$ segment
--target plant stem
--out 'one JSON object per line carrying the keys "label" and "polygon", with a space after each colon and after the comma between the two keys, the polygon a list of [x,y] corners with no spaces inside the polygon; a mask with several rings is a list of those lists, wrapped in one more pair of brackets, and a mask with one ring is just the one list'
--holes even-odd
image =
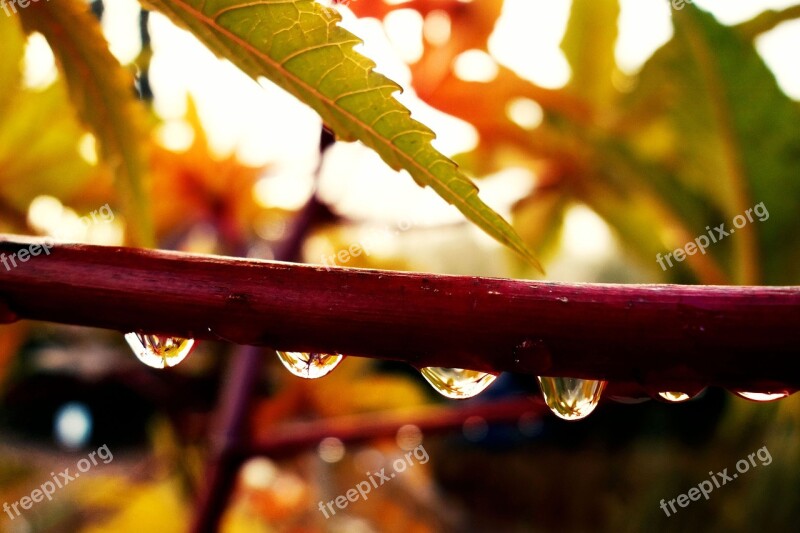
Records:
{"label": "plant stem", "polygon": [[365,413],[308,422],[292,422],[269,427],[268,432],[255,438],[252,443],[239,451],[243,459],[263,454],[273,459],[294,455],[317,445],[326,437],[335,437],[347,444],[357,444],[371,441],[378,438],[394,438],[401,427],[408,425],[416,426],[427,437],[433,434],[460,430],[467,419],[479,417],[491,423],[517,423],[522,415],[529,415],[533,421],[548,411],[543,402],[536,402],[526,397],[514,397],[486,403],[467,402],[453,405],[416,408],[411,414],[406,410]]}
{"label": "plant stem", "polygon": [[[439,366],[673,385],[687,383],[768,389],[778,385],[800,387],[800,287],[755,287],[571,284],[326,267],[116,247],[56,245],[48,251],[6,270],[0,262],[0,301],[21,318],[130,331],[140,331],[263,346],[292,351],[328,352],[405,361],[416,366]],[[0,253],[16,254],[38,241],[12,236],[0,236]]]}

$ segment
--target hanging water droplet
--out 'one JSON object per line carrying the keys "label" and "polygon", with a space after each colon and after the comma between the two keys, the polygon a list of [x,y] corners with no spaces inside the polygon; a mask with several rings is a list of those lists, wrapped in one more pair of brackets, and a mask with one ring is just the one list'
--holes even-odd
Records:
{"label": "hanging water droplet", "polygon": [[732,391],[737,395],[748,400],[759,402],[768,402],[778,400],[789,396],[791,394],[788,392],[766,393],[759,393],[739,391]]}
{"label": "hanging water droplet", "polygon": [[432,386],[436,390],[445,397],[453,399],[465,399],[475,396],[483,391],[495,380],[497,376],[492,374],[471,370],[453,368],[433,367],[425,367],[420,370],[422,375]]}
{"label": "hanging water droplet", "polygon": [[331,354],[296,352],[276,351],[279,359],[288,371],[289,370],[293,375],[307,379],[313,379],[320,378],[330,373],[340,363],[344,356],[339,354]]}
{"label": "hanging water droplet", "polygon": [[143,334],[133,332],[125,335],[126,340],[134,353],[140,361],[151,367],[156,368],[174,367],[185,359],[191,351],[194,345],[194,340],[168,336]]}
{"label": "hanging water droplet", "polygon": [[671,385],[660,385],[648,384],[644,385],[645,390],[654,398],[671,403],[680,403],[700,397],[705,392],[706,387],[695,383],[691,384],[682,383],[677,385],[673,389]]}
{"label": "hanging water droplet", "polygon": [[566,420],[579,420],[589,415],[595,408],[607,383],[606,381],[588,380],[573,378],[545,377],[538,377],[540,385],[546,404],[555,415]]}
{"label": "hanging water droplet", "polygon": [[669,402],[678,403],[686,401],[692,398],[690,395],[682,392],[659,392],[658,396],[665,400]]}

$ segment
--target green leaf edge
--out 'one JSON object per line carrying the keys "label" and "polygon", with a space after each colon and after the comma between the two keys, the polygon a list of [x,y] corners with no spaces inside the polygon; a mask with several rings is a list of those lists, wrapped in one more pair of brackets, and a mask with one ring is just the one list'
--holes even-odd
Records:
{"label": "green leaf edge", "polygon": [[[336,11],[309,0],[272,2],[266,1],[232,2],[216,2],[223,6],[212,16],[204,12],[206,1],[198,8],[182,0],[144,0],[147,5],[165,15],[177,24],[191,31],[197,38],[218,55],[228,59],[253,78],[265,77],[316,110],[327,125],[341,138],[348,140],[357,139],[377,152],[393,169],[406,169],[420,186],[431,186],[435,192],[496,240],[509,247],[542,272],[542,267],[511,225],[478,197],[478,188],[459,170],[454,162],[434,149],[430,142],[436,136],[427,127],[410,118],[410,112],[391,95],[402,90],[399,85],[374,71],[374,62],[356,52],[353,47],[363,42],[336,23],[342,19]],[[327,40],[312,47],[299,47],[280,59],[274,58],[217,20],[239,9],[268,9],[275,6],[284,7],[289,3],[297,10],[298,18],[312,31],[325,30]],[[317,87],[286,67],[291,60],[327,47],[338,47],[344,59],[355,61],[366,72],[365,83],[359,88],[346,93],[326,96]],[[383,106],[371,124],[356,113],[342,106],[341,100],[375,91],[383,97]],[[409,123],[389,139],[373,127],[387,117],[398,114]],[[420,146],[416,137],[405,142],[405,148],[396,142],[414,134],[427,138]],[[326,65],[330,72],[340,64]]]}

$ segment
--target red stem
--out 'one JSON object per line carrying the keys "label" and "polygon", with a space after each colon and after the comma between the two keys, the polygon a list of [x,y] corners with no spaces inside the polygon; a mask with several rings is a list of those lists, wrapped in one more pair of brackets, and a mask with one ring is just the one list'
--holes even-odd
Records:
{"label": "red stem", "polygon": [[346,443],[356,443],[367,442],[377,438],[394,438],[401,427],[407,425],[417,426],[426,435],[460,429],[470,417],[479,417],[489,422],[518,422],[522,415],[529,414],[538,419],[547,410],[543,402],[534,402],[531,398],[515,397],[486,403],[470,402],[443,406],[416,408],[412,414],[407,411],[369,413],[305,422],[296,422],[267,427],[266,434],[255,437],[253,444],[238,450],[243,458],[259,455],[264,455],[274,458],[292,455],[316,445],[325,437],[335,437]]}
{"label": "red stem", "polygon": [[[0,301],[21,318],[131,331],[135,330],[309,352],[338,352],[350,355],[402,360],[416,366],[439,366],[626,381],[673,386],[684,383],[709,384],[756,390],[800,386],[800,287],[752,287],[570,284],[311,266],[127,248],[80,245],[56,245],[49,251],[7,270],[0,264]],[[35,241],[14,236],[0,236],[0,253],[17,254]]]}

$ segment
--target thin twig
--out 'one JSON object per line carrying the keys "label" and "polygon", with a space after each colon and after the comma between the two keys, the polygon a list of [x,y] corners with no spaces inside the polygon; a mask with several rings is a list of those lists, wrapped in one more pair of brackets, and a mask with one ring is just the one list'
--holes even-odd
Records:
{"label": "thin twig", "polygon": [[517,423],[524,414],[531,423],[538,420],[547,410],[543,402],[537,402],[525,397],[513,397],[486,403],[473,403],[415,408],[414,412],[407,411],[366,413],[305,422],[294,422],[270,426],[264,435],[255,438],[253,443],[238,451],[243,459],[258,455],[264,455],[274,458],[289,456],[317,445],[326,437],[335,437],[348,444],[357,444],[371,441],[378,438],[394,438],[402,426],[416,426],[425,436],[461,429],[467,420],[477,417],[489,423]]}

